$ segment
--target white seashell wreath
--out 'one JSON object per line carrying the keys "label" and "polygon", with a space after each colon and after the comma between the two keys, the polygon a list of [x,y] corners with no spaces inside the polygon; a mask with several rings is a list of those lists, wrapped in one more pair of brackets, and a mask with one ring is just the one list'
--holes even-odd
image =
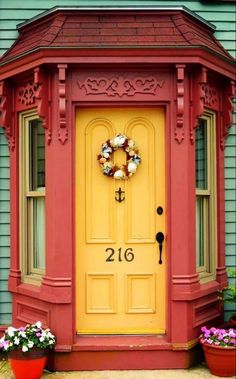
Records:
{"label": "white seashell wreath", "polygon": [[[121,180],[119,179],[125,180],[131,177],[136,171],[138,166],[141,162],[141,158],[138,154],[138,149],[133,140],[122,134],[117,134],[115,137],[109,140],[102,144],[100,152],[98,156],[98,160],[101,168],[104,175],[115,178]],[[117,150],[118,148],[122,148],[126,154],[126,164],[120,165],[115,164],[112,160],[112,156],[113,152]]]}

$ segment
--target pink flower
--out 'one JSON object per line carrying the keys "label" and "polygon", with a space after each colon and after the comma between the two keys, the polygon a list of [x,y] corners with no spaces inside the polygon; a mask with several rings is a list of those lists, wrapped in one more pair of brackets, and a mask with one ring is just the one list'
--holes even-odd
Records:
{"label": "pink flower", "polygon": [[26,329],[26,327],[21,327],[17,329],[20,331],[25,331]]}

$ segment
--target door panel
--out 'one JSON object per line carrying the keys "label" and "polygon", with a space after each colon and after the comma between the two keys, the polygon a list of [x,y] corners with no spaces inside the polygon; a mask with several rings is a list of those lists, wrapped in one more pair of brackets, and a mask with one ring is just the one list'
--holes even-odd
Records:
{"label": "door panel", "polygon": [[[106,109],[86,109],[78,110],[76,116],[76,282],[76,325],[78,333],[113,334],[127,333],[132,334],[165,333],[165,241],[163,245],[163,264],[159,264],[159,252],[155,237],[158,231],[165,233],[165,212],[161,216],[156,213],[156,207],[161,205],[165,211],[165,161],[164,136],[164,113],[162,109],[144,108],[110,108]],[[134,175],[127,180],[117,180],[103,175],[97,159],[102,143],[119,133],[125,134],[129,138],[134,140],[138,148],[142,161]],[[118,164],[125,163],[126,157],[122,148],[113,153],[112,160]],[[115,201],[119,188],[124,192],[125,200],[121,202]]]}

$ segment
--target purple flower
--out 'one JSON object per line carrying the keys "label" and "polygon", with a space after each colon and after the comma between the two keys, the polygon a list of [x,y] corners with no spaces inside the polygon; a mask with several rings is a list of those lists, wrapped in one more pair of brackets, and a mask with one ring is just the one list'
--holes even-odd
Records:
{"label": "purple flower", "polygon": [[26,329],[26,327],[21,327],[17,329],[20,331],[25,331]]}
{"label": "purple flower", "polygon": [[210,330],[210,332],[214,333],[214,335],[216,331],[217,333],[217,329],[214,327],[213,326]]}
{"label": "purple flower", "polygon": [[41,333],[37,332],[36,335],[37,337],[41,337]]}
{"label": "purple flower", "polygon": [[201,328],[202,334],[200,335],[200,339],[201,343],[206,343],[212,345],[225,347],[232,346],[236,346],[236,329],[232,329],[234,328],[228,330],[215,328],[215,327],[208,329],[204,326]]}
{"label": "purple flower", "polygon": [[229,332],[229,336],[235,338],[236,336],[236,334],[233,329],[230,329]]}

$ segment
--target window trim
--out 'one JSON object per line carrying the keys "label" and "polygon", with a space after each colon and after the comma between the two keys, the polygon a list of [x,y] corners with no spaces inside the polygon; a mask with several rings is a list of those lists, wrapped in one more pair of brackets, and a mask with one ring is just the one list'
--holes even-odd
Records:
{"label": "window trim", "polygon": [[[29,218],[28,208],[33,206],[33,199],[39,197],[45,197],[45,190],[35,191],[30,190],[30,168],[28,163],[29,161],[29,125],[31,121],[40,120],[40,119],[35,109],[34,109],[20,113],[19,118],[19,192],[19,224],[20,262],[22,281],[25,283],[36,285],[41,285],[42,277],[45,273],[45,269],[37,269],[33,267],[33,263],[34,257],[32,245],[33,237],[33,222]],[[31,217],[34,212],[30,212]],[[29,227],[31,231],[29,234]]]}
{"label": "window trim", "polygon": [[[204,265],[195,268],[198,274],[199,274],[200,282],[203,283],[215,280],[216,276],[217,253],[218,249],[217,242],[217,165],[216,142],[216,113],[209,110],[205,110],[203,115],[199,118],[206,121],[207,135],[207,189],[196,189],[196,200],[198,196],[202,197],[205,201],[203,200],[205,210],[204,212],[205,216],[209,212],[208,220],[204,221],[209,225],[207,229],[204,233],[204,241],[208,241],[209,248],[209,252],[204,251]],[[210,207],[208,212],[205,207]],[[197,201],[194,202],[196,208]],[[205,250],[206,248],[206,243],[204,242]],[[196,155],[195,157],[195,164],[196,162]],[[196,255],[197,253],[197,246],[196,248]]]}

